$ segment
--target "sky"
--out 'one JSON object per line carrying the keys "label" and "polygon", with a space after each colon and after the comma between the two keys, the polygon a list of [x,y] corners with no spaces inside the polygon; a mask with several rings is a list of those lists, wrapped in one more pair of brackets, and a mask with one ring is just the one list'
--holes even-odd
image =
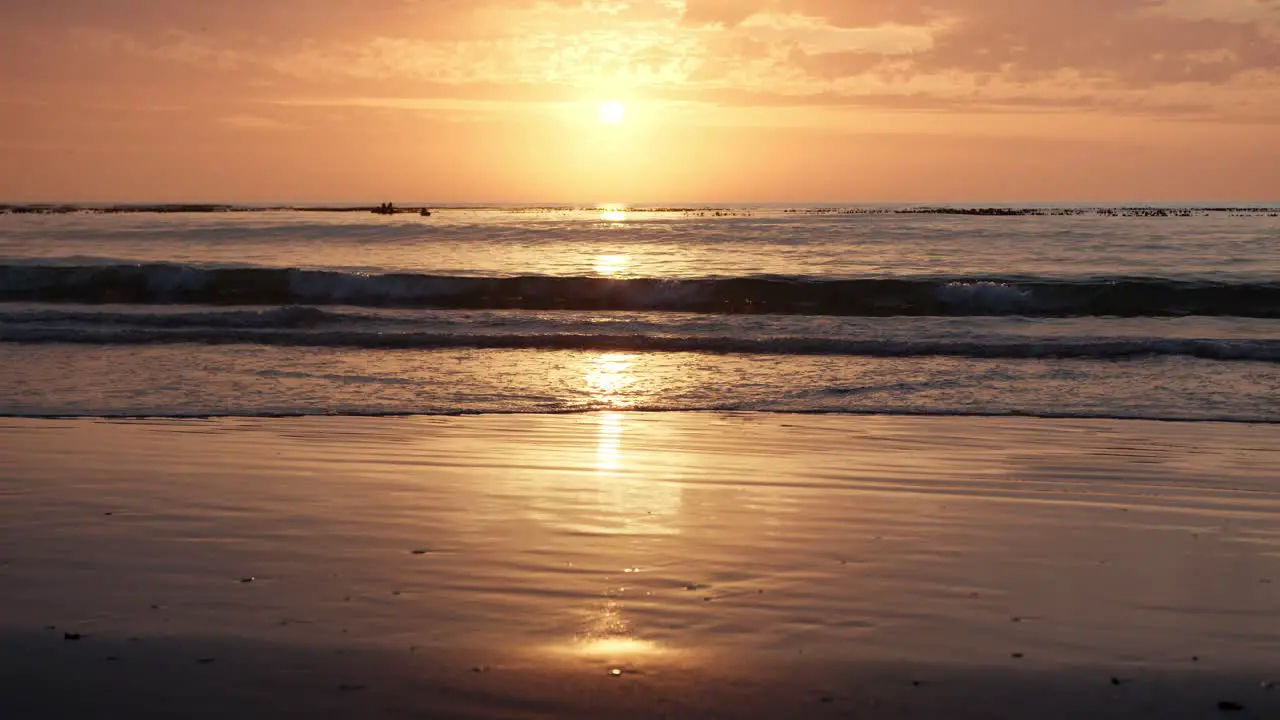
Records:
{"label": "sky", "polygon": [[[786,202],[1275,201],[1280,191],[1280,0],[270,0],[0,0],[0,201],[453,202]],[[604,122],[599,109],[608,102],[626,109],[621,123]]]}

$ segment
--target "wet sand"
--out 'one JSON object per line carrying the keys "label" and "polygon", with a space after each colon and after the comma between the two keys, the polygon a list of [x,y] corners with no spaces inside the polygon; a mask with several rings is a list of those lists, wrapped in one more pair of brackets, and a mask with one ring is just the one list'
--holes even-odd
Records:
{"label": "wet sand", "polygon": [[714,717],[1183,718],[1280,716],[1280,607],[1280,430],[1276,426],[1022,419],[605,413],[561,416],[168,420],[2,420],[0,431],[0,717]]}

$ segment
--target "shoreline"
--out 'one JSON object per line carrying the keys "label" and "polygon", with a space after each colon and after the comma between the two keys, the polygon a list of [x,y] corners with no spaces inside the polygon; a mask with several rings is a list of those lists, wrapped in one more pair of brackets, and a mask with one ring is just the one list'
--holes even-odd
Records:
{"label": "shoreline", "polygon": [[743,410],[714,408],[682,409],[636,407],[621,409],[606,407],[576,409],[524,411],[474,410],[428,412],[416,411],[323,412],[313,411],[281,412],[193,413],[90,413],[82,414],[0,413],[0,421],[45,420],[120,421],[248,420],[259,419],[297,420],[314,419],[407,419],[505,417],[553,417],[598,415],[604,413],[650,416],[674,415],[816,417],[842,418],[893,418],[1058,421],[1177,424],[1182,425],[1272,426],[1280,424],[1280,420],[1242,418],[1160,417],[1090,414],[1013,412],[941,411],[832,410],[762,409]]}

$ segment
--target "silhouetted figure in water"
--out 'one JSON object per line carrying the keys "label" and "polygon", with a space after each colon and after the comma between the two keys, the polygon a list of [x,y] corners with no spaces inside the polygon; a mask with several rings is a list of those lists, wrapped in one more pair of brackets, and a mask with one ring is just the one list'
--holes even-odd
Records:
{"label": "silhouetted figure in water", "polygon": [[420,210],[420,215],[424,217],[429,217],[433,214],[432,213],[429,209],[424,208]]}
{"label": "silhouetted figure in water", "polygon": [[389,202],[379,204],[378,208],[372,211],[376,214],[381,214],[392,215],[396,213],[393,203]]}

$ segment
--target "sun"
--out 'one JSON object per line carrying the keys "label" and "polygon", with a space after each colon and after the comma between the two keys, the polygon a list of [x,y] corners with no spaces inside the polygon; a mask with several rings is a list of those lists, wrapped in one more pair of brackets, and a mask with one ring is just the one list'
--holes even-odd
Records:
{"label": "sun", "polygon": [[621,102],[615,101],[608,101],[600,104],[598,110],[599,119],[602,123],[612,125],[620,124],[625,119],[626,113],[626,108]]}

